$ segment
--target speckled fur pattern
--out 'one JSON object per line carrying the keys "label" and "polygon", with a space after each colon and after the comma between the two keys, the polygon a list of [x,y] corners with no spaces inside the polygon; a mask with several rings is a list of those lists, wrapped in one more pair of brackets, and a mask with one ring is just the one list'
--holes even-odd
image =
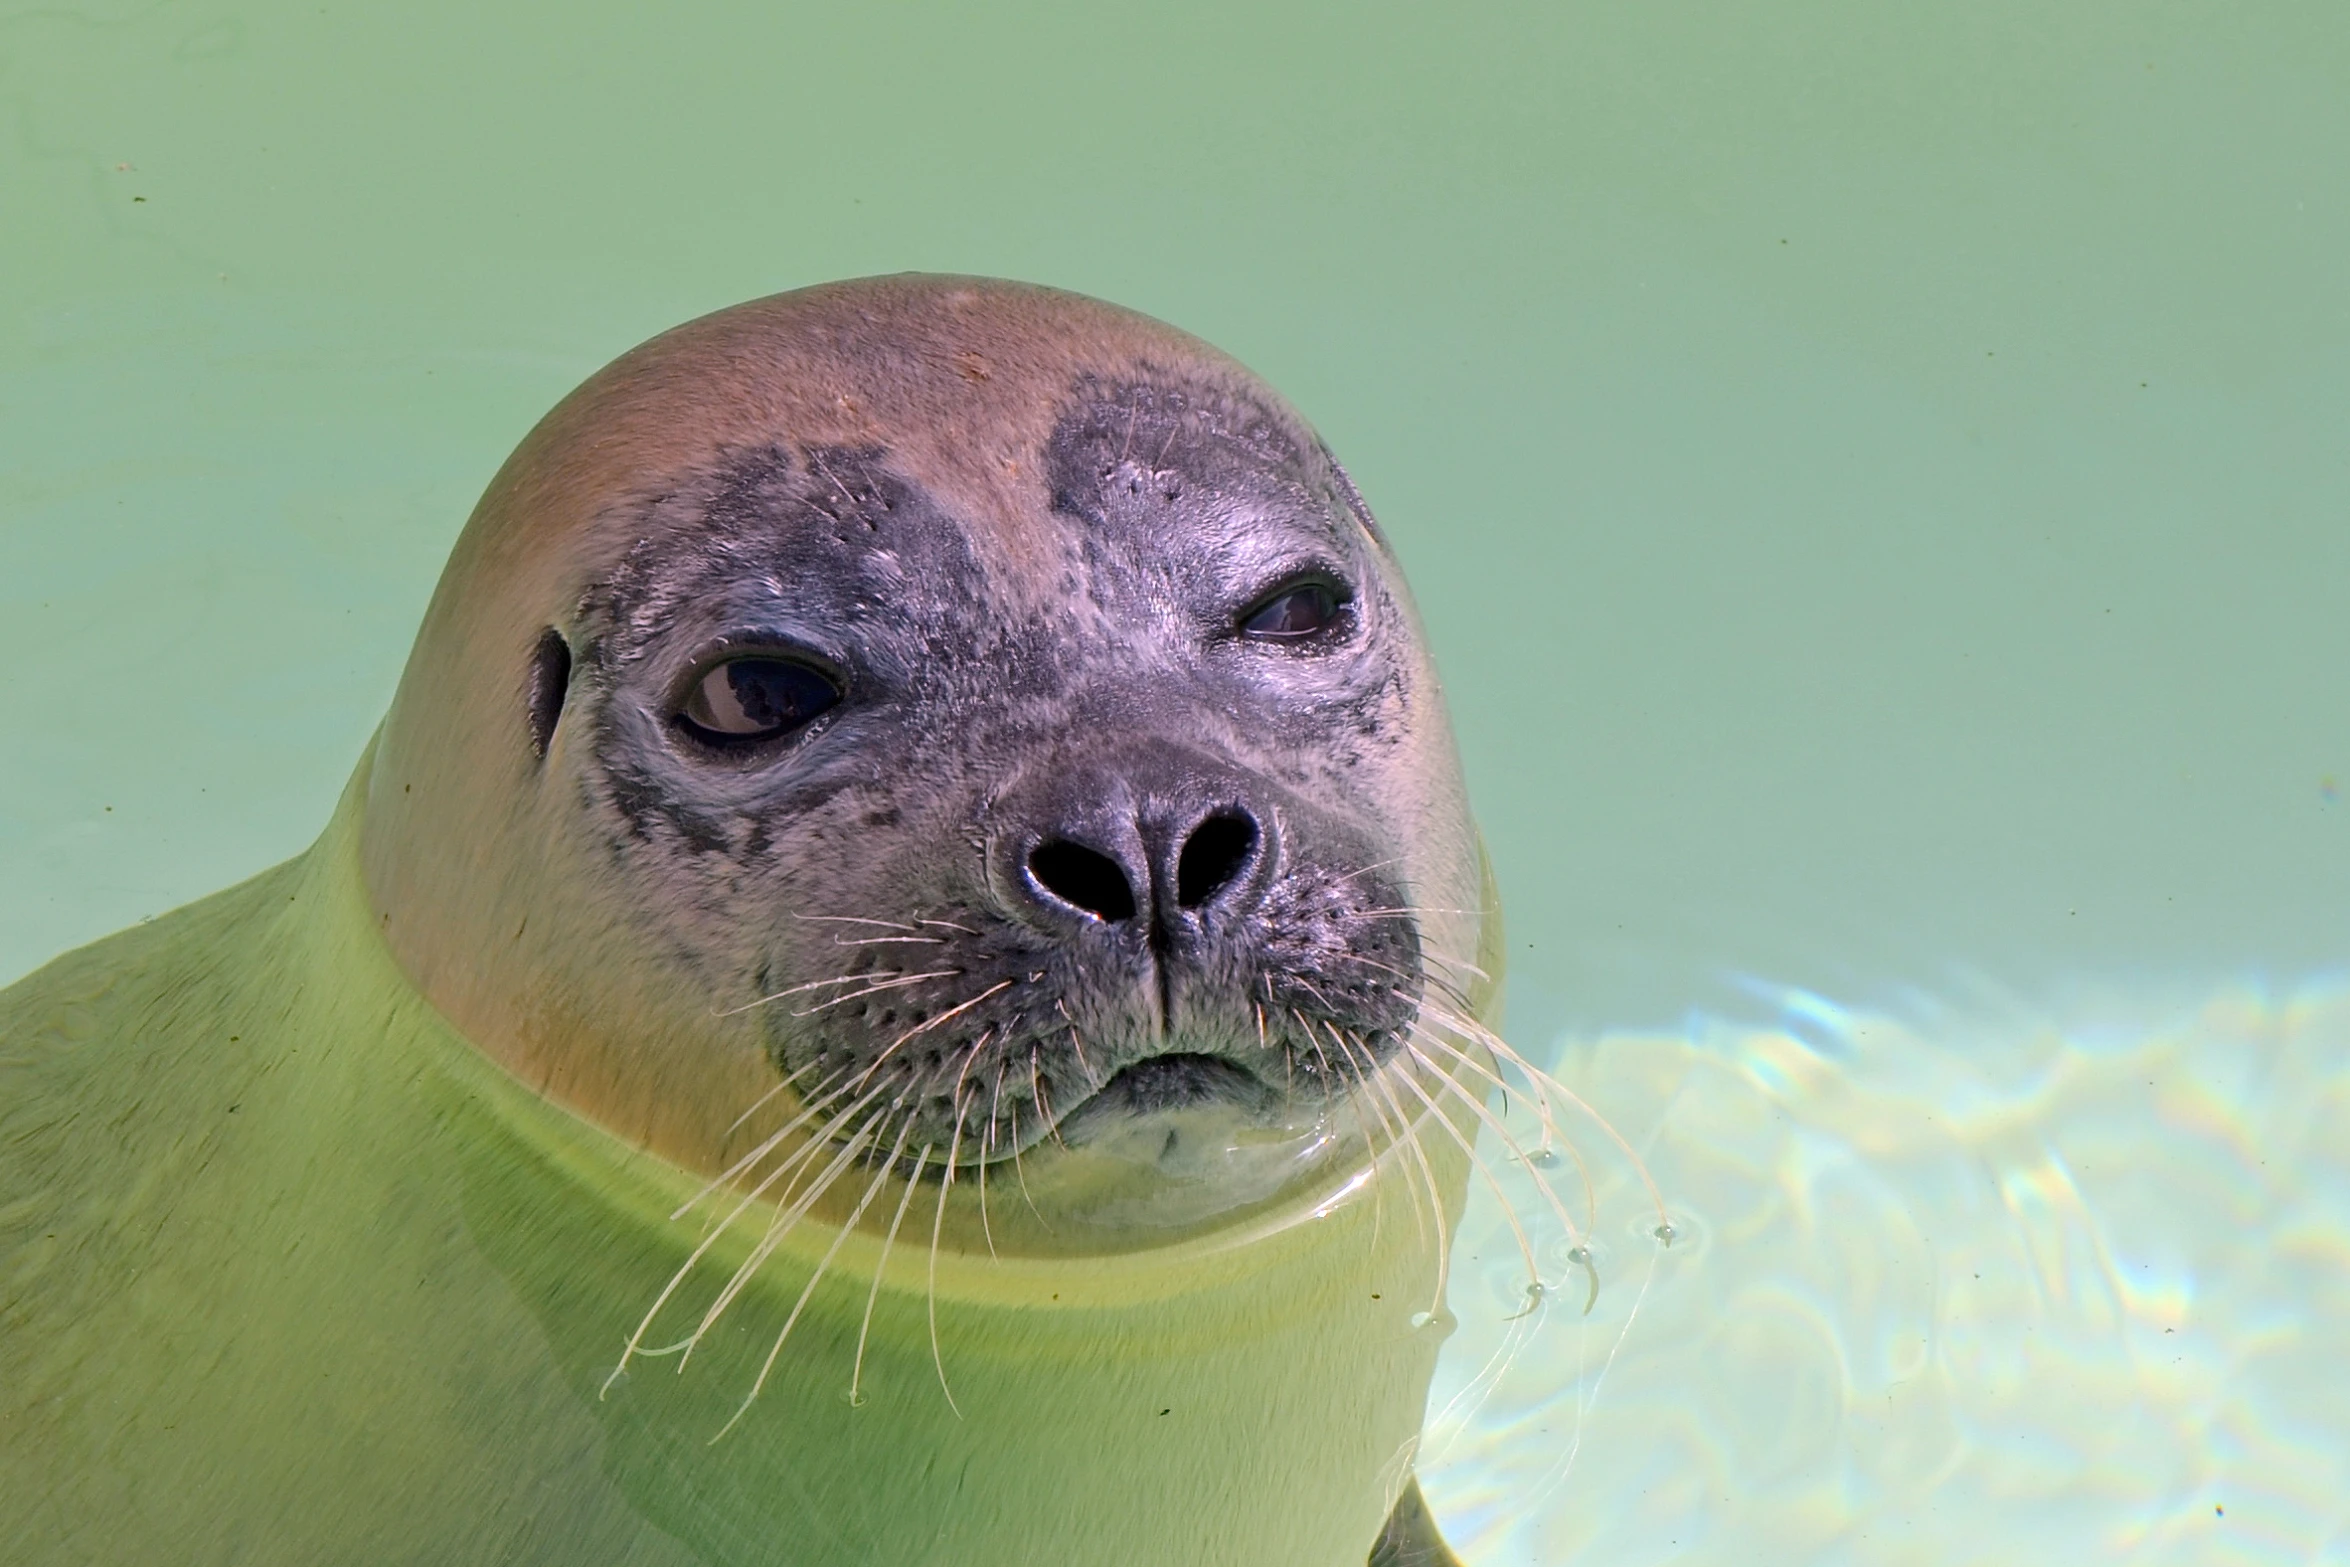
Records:
{"label": "speckled fur pattern", "polygon": [[[1375,783],[1414,719],[1414,672],[1394,644],[1410,634],[1330,462],[1265,407],[1152,366],[1136,379],[1074,383],[1043,451],[1060,545],[1048,594],[1016,592],[980,529],[893,467],[887,448],[773,445],[727,453],[634,501],[639,540],[561,629],[580,651],[565,720],[591,734],[579,796],[651,934],[692,931],[687,958],[722,1005],[785,997],[761,1012],[778,1067],[821,1084],[881,1062],[882,1098],[920,1105],[912,1141],[1000,1156],[1029,1143],[1125,1064],[1168,1047],[1224,1057],[1286,1094],[1332,1095],[1392,1054],[1422,985],[1416,919],[1394,867],[1405,852]],[[1234,804],[1263,820],[1267,852],[1245,905],[1224,918],[1139,921],[1116,941],[1075,941],[1023,918],[1022,899],[1002,894],[1039,822],[1086,818],[1093,833]],[[783,745],[744,760],[710,754],[668,722],[677,687],[718,648],[814,647],[842,677],[849,700]],[[1304,568],[1359,585],[1342,635],[1313,650],[1264,647],[1234,634],[1234,611],[1265,585]],[[875,989],[917,971],[937,978]]]}

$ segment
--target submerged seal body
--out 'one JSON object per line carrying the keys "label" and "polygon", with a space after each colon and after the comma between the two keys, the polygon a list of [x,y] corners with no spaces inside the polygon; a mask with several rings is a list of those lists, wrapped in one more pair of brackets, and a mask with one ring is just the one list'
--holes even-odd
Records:
{"label": "submerged seal body", "polygon": [[0,996],[0,1492],[27,1499],[10,1559],[1275,1563],[1443,1560],[1408,1471],[1441,1328],[1442,1255],[1489,1071],[1474,1042],[1497,964],[1499,923],[1434,678],[1392,557],[1344,472],[1300,417],[1238,365],[1171,328],[1091,300],[1006,283],[898,277],[779,295],[688,324],[618,359],[550,413],[495,479],[451,557],[386,723],[316,847],[242,887],[61,959]]}

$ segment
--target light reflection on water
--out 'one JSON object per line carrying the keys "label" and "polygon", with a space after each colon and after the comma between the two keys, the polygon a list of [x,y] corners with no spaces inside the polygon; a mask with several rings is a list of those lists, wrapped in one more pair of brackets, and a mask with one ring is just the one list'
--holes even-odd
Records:
{"label": "light reflection on water", "polygon": [[[1460,1323],[1435,1389],[1420,1473],[1457,1549],[1480,1566],[1666,1562],[2350,1562],[2350,1462],[2338,1407],[2350,1393],[2350,982],[2334,976],[2283,993],[2240,983],[2184,1009],[2084,997],[2043,1016],[1918,1004],[1902,1016],[1850,1012],[1804,992],[1776,992],[1770,1025],[1700,1022],[1676,1034],[1617,1033],[1559,1040],[1553,1069],[1639,1147],[1670,1205],[1675,1242],[1656,1246],[1653,1213],[1627,1168],[1583,1137],[1600,1193],[1596,1250],[1605,1285],[1587,1316],[1579,1283],[1552,1289],[1528,1317],[1520,1253],[1488,1189],[1471,1196],[1451,1298]],[[1525,1173],[1496,1160],[1482,1147],[1523,1211],[1536,1207]],[[1543,1266],[1554,1284],[1567,1272],[1555,1230]]]}

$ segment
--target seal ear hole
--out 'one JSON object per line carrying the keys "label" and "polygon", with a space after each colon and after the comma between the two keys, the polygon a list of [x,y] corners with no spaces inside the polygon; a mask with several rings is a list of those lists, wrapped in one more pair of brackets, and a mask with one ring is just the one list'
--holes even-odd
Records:
{"label": "seal ear hole", "polygon": [[546,756],[567,695],[573,656],[564,637],[551,626],[542,632],[533,654],[528,691],[528,715],[533,755],[542,760]]}

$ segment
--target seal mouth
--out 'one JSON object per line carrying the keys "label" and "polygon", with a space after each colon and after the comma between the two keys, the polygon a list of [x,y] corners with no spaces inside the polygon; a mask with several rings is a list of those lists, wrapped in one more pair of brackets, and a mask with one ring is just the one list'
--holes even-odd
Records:
{"label": "seal mouth", "polygon": [[1326,1107],[1301,1105],[1239,1062],[1217,1055],[1176,1050],[1133,1062],[1112,1075],[1053,1130],[1066,1155],[1027,1172],[1025,1188],[1041,1193],[1050,1211],[1087,1229],[1118,1234],[1185,1231],[1287,1192],[1335,1146],[1336,1133]]}
{"label": "seal mouth", "polygon": [[1114,1074],[1088,1102],[1139,1114],[1191,1107],[1212,1102],[1233,1102],[1252,1109],[1266,1108],[1274,1093],[1251,1072],[1223,1057],[1177,1051],[1134,1062]]}
{"label": "seal mouth", "polygon": [[1193,1111],[1219,1110],[1250,1123],[1269,1123],[1281,1119],[1287,1097],[1244,1067],[1220,1056],[1188,1052],[1170,1052],[1131,1063],[1104,1081],[1098,1089],[1070,1111],[1055,1130],[1070,1145],[1086,1144],[1143,1119]]}

